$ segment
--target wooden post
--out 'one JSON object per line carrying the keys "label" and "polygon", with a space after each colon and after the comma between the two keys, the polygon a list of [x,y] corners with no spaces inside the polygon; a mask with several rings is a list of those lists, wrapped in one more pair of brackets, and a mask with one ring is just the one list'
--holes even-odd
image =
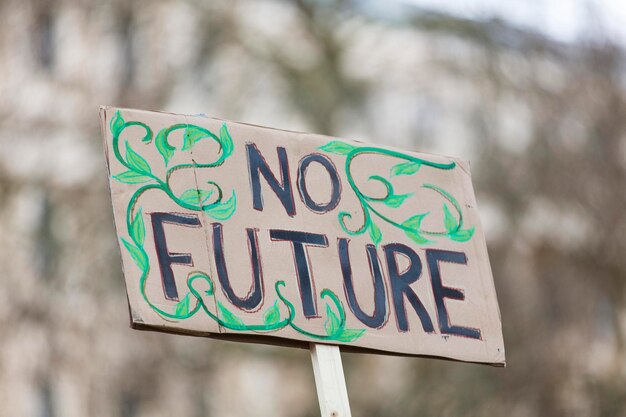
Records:
{"label": "wooden post", "polygon": [[310,348],[315,380],[320,408],[322,417],[351,417],[346,385],[341,359],[340,350],[338,346],[311,343]]}

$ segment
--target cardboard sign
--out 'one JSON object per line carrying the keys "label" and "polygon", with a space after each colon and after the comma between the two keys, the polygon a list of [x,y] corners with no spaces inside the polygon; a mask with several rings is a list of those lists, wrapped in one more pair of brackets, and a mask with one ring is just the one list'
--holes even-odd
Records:
{"label": "cardboard sign", "polygon": [[467,162],[447,157],[415,153],[343,139],[279,130],[208,118],[112,108],[101,109],[115,220],[121,249],[132,324],[136,328],[256,342],[308,347],[310,342],[338,344],[345,348],[400,354],[432,356],[502,365],[505,359],[499,311]]}

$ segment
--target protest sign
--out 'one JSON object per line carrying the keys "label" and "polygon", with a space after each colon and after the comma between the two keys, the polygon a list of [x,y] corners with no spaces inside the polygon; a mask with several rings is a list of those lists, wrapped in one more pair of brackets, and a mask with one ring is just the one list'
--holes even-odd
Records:
{"label": "protest sign", "polygon": [[105,107],[101,112],[115,221],[118,233],[133,327],[236,340],[306,347],[311,343],[337,344],[347,349],[385,353],[443,357],[457,360],[503,365],[505,358],[499,311],[483,233],[479,219],[468,163],[454,158],[412,152],[345,139],[273,129],[217,119]]}

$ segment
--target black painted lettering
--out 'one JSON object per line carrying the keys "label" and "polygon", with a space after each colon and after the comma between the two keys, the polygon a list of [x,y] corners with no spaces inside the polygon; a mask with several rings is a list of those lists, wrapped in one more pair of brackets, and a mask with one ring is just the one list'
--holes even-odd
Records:
{"label": "black painted lettering", "polygon": [[328,240],[325,235],[298,231],[278,230],[270,229],[270,236],[272,240],[287,241],[291,242],[292,246],[297,276],[303,308],[304,315],[308,318],[317,317],[317,312],[315,291],[310,269],[306,250],[306,246],[328,247]]}
{"label": "black painted lettering", "polygon": [[375,246],[371,244],[366,245],[371,275],[372,275],[374,290],[374,311],[371,316],[366,314],[361,308],[356,298],[348,249],[349,244],[349,240],[341,237],[338,241],[338,250],[344,282],[344,287],[349,307],[354,314],[362,323],[371,328],[380,328],[386,321],[387,313],[386,292],[379,260]]}
{"label": "black painted lettering", "polygon": [[460,326],[451,325],[449,315],[445,303],[445,299],[461,300],[465,299],[464,293],[460,290],[444,286],[442,282],[439,261],[467,265],[467,258],[465,253],[431,249],[426,250],[426,251],[426,257],[432,283],[433,292],[437,309],[438,320],[441,333],[466,337],[474,339],[481,339],[481,331],[477,329]]}
{"label": "black painted lettering", "polygon": [[[335,208],[338,204],[340,200],[341,190],[341,185],[337,171],[334,165],[329,158],[323,155],[314,153],[306,156],[300,161],[298,169],[298,178],[297,180],[299,193],[303,201],[308,208],[314,212],[319,213],[325,213]],[[313,200],[308,191],[306,181],[306,173],[310,164],[314,162],[320,164],[327,172],[330,180],[331,188],[331,195],[330,200],[326,203],[318,203]]]}
{"label": "black painted lettering", "polygon": [[250,290],[245,297],[240,297],[235,294],[229,278],[225,260],[223,240],[222,224],[218,223],[213,223],[213,241],[214,251],[217,273],[223,292],[230,302],[237,307],[246,310],[251,311],[258,307],[262,301],[263,297],[263,279],[257,238],[255,229],[247,229],[248,244],[253,275],[253,282]]}
{"label": "black painted lettering", "polygon": [[263,200],[261,190],[260,174],[264,177],[267,183],[280,200],[286,211],[289,216],[293,216],[296,214],[289,172],[289,168],[286,150],[282,147],[277,147],[277,153],[279,162],[282,185],[278,180],[255,144],[249,142],[246,146],[249,172],[253,202],[253,208],[259,211],[263,211]]}
{"label": "black painted lettering", "polygon": [[[423,330],[430,333],[434,331],[433,323],[426,309],[410,285],[418,280],[422,271],[422,264],[418,254],[409,247],[405,245],[397,243],[384,245],[383,249],[385,253],[391,288],[392,297],[396,314],[398,329],[403,332],[409,331],[409,326],[404,301],[405,297],[420,318]],[[398,254],[406,256],[410,262],[409,266],[406,270],[401,272],[396,258]]]}
{"label": "black painted lettering", "polygon": [[198,216],[192,214],[170,213],[151,213],[151,219],[157,257],[161,273],[162,282],[165,298],[171,300],[179,300],[177,289],[171,265],[174,264],[193,266],[193,262],[190,253],[173,253],[168,251],[163,224],[165,223],[190,227],[200,227],[201,225]]}

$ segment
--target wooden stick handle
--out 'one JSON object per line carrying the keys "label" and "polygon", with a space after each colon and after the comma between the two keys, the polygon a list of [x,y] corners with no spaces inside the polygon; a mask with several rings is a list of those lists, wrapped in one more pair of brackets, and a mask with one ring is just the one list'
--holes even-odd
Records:
{"label": "wooden stick handle", "polygon": [[351,417],[347,391],[341,359],[340,350],[338,346],[311,343],[310,348],[313,367],[320,408],[322,417]]}

